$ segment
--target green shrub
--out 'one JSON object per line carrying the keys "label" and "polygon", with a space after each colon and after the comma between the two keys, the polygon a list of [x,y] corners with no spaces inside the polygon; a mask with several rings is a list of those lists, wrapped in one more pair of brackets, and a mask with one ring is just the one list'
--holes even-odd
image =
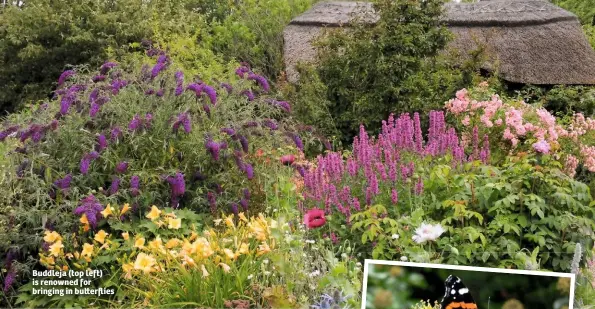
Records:
{"label": "green shrub", "polygon": [[340,140],[347,144],[357,132],[358,125],[363,123],[370,132],[376,132],[382,119],[386,119],[391,112],[396,113],[418,111],[427,111],[438,108],[459,87],[464,86],[468,74],[459,69],[455,69],[447,57],[437,57],[438,53],[445,47],[450,37],[448,30],[440,23],[439,18],[442,12],[442,1],[434,0],[421,2],[380,0],[375,2],[375,7],[380,17],[379,22],[373,26],[357,23],[347,31],[336,30],[317,43],[320,60],[318,71],[321,81],[327,86],[327,97],[330,102],[329,113],[334,116],[334,124],[340,132]]}
{"label": "green shrub", "polygon": [[[253,191],[253,199],[263,199],[260,176],[265,170],[259,168],[254,154],[256,150],[267,151],[288,145],[303,149],[308,133],[301,134],[289,113],[290,105],[266,97],[266,79],[249,73],[259,81],[232,77],[231,86],[207,81],[203,84],[174,72],[169,58],[163,53],[154,65],[130,72],[115,68],[103,75],[84,74],[84,69],[77,71],[56,91],[57,99],[39,106],[32,112],[13,114],[5,120],[1,136],[8,145],[13,145],[2,168],[2,191],[0,199],[0,251],[2,260],[9,251],[17,254],[21,262],[35,253],[41,244],[40,232],[45,227],[61,232],[69,231],[78,224],[81,213],[72,214],[74,210],[95,200],[102,205],[129,202],[135,209],[128,218],[142,217],[150,205],[165,205],[193,210],[197,213],[216,215],[221,212],[238,211],[238,207],[247,208],[246,190]],[[92,226],[102,223],[98,214],[96,220],[89,217]],[[33,266],[36,260],[27,260],[28,266]]]}

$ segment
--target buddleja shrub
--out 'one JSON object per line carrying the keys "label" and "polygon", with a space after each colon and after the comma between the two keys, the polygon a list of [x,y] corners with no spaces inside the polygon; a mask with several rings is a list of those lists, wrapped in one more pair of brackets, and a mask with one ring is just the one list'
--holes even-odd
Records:
{"label": "buddleja shrub", "polygon": [[312,220],[310,227],[318,227],[321,234],[326,234],[336,243],[347,242],[355,245],[355,250],[362,258],[414,260],[420,262],[441,262],[457,264],[526,268],[546,268],[567,272],[576,242],[580,242],[586,247],[591,247],[594,238],[593,201],[586,185],[563,174],[561,165],[546,154],[534,154],[509,159],[497,166],[490,166],[490,143],[487,134],[480,138],[476,135],[465,145],[454,128],[446,126],[443,112],[431,112],[428,137],[424,140],[417,113],[412,119],[407,113],[382,123],[384,128],[377,138],[368,136],[363,127],[353,143],[353,154],[330,153],[318,158],[316,166],[307,169],[304,179],[304,205],[308,210],[307,221],[314,215],[318,221]]}
{"label": "buddleja shrub", "polygon": [[114,62],[106,62],[99,71],[91,74],[73,70],[65,71],[60,77],[54,99],[30,113],[16,114],[5,120],[0,137],[8,145],[17,145],[6,156],[7,163],[2,168],[3,182],[0,197],[2,228],[0,232],[2,258],[11,251],[11,258],[22,261],[37,251],[41,243],[42,228],[64,232],[78,232],[79,219],[94,230],[104,223],[101,212],[108,203],[117,204],[130,203],[131,210],[124,216],[127,221],[143,216],[148,207],[155,205],[189,209],[203,215],[243,211],[250,213],[251,188],[259,188],[258,173],[263,173],[254,164],[254,149],[268,150],[291,144],[303,150],[303,141],[293,128],[289,103],[265,97],[270,88],[267,80],[244,65],[237,69],[231,83],[209,82],[190,77],[174,70],[169,56],[157,50],[149,50],[157,61],[134,72],[123,72]]}

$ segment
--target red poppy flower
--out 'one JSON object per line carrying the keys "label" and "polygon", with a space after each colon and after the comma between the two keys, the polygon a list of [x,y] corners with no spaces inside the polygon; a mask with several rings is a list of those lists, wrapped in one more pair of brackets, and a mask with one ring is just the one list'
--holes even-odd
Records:
{"label": "red poppy flower", "polygon": [[323,226],[326,222],[324,211],[319,209],[314,208],[314,209],[309,210],[304,216],[304,224],[310,229],[317,228]]}
{"label": "red poppy flower", "polygon": [[285,155],[280,157],[280,160],[283,165],[285,165],[289,166],[293,164],[295,160],[295,156],[291,154],[287,155]]}

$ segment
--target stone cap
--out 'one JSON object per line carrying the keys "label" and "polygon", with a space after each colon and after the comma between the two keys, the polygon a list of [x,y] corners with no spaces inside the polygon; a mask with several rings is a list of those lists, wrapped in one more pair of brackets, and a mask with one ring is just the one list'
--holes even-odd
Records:
{"label": "stone cap", "polygon": [[[444,5],[445,12],[443,19],[446,25],[451,26],[481,27],[498,26],[520,26],[535,25],[568,20],[578,20],[575,15],[543,0],[495,0],[485,1],[474,3],[459,3],[449,2]],[[348,25],[356,18],[360,18],[364,22],[374,24],[379,18],[374,11],[373,4],[369,2],[325,1],[316,4],[308,11],[292,20],[290,24],[297,25],[326,26],[336,26]]]}

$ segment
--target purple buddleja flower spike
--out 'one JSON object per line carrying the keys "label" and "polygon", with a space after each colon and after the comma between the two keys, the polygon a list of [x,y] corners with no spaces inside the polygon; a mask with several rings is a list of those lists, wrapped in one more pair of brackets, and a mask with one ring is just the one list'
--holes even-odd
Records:
{"label": "purple buddleja flower spike", "polygon": [[183,126],[184,130],[187,134],[191,132],[191,121],[190,117],[188,113],[184,112],[185,113],[181,113],[177,116],[177,120],[176,120],[173,125],[173,129],[174,133],[176,133],[181,125]]}
{"label": "purple buddleja flower spike", "polygon": [[263,122],[263,126],[267,127],[272,130],[277,130],[278,128],[278,126],[276,122],[275,122],[271,119],[265,119]]}
{"label": "purple buddleja flower spike", "polygon": [[109,189],[108,193],[109,195],[113,195],[117,193],[119,190],[119,186],[121,182],[121,179],[117,177],[115,177],[112,182]]}
{"label": "purple buddleja flower spike", "polygon": [[99,94],[99,88],[94,88],[96,89],[93,89],[89,96],[89,101],[90,103],[94,103],[97,99]]}
{"label": "purple buddleja flower spike", "polygon": [[247,79],[250,80],[256,81],[259,84],[263,91],[264,92],[266,93],[270,91],[270,86],[267,80],[263,76],[252,73],[249,73]]}
{"label": "purple buddleja flower spike", "polygon": [[3,290],[4,293],[7,293],[14,283],[16,276],[17,272],[15,267],[10,267],[9,271],[8,272],[5,277],[4,281]]}
{"label": "purple buddleja flower spike", "polygon": [[92,80],[95,84],[96,83],[103,81],[107,78],[106,77],[105,75],[97,75],[92,78]]}
{"label": "purple buddleja flower spike", "polygon": [[177,71],[174,75],[175,78],[177,83],[183,83],[184,79],[184,73],[181,71]]}
{"label": "purple buddleja flower spike", "polygon": [[126,173],[127,170],[129,166],[129,163],[125,161],[122,161],[117,164],[115,169],[116,171],[116,173],[121,174]]}
{"label": "purple buddleja flower spike", "polygon": [[159,73],[165,69],[166,65],[165,63],[161,63],[157,62],[153,67],[151,71],[151,78],[153,79],[159,75]]}
{"label": "purple buddleja flower spike", "polygon": [[60,76],[58,80],[58,87],[62,86],[67,79],[74,75],[75,75],[75,71],[71,70],[65,70]]}
{"label": "purple buddleja flower spike", "polygon": [[230,94],[232,93],[233,89],[233,88],[230,84],[226,83],[222,83],[220,84],[225,90],[226,88],[227,93]]}
{"label": "purple buddleja flower spike", "polygon": [[100,74],[104,75],[108,73],[111,69],[117,66],[117,64],[113,62],[105,62],[100,68]]}
{"label": "purple buddleja flower spike", "polygon": [[58,189],[65,190],[69,189],[72,180],[72,176],[71,174],[67,174],[64,178],[56,180],[54,183],[54,184]]}
{"label": "purple buddleja flower spike", "polygon": [[250,68],[246,65],[243,65],[238,68],[237,68],[235,72],[240,78],[244,78],[246,73],[250,72]]}
{"label": "purple buddleja flower spike", "polygon": [[89,112],[89,116],[92,118],[94,118],[100,110],[101,106],[100,105],[96,103],[92,103]]}
{"label": "purple buddleja flower spike", "polygon": [[298,134],[291,134],[291,137],[297,148],[301,150],[302,151],[304,150],[304,146],[302,141]]}
{"label": "purple buddleja flower spike", "polygon": [[180,96],[183,92],[184,88],[183,90],[183,85],[181,84],[179,85],[177,85],[175,89],[175,96]]}
{"label": "purple buddleja flower spike", "polygon": [[226,149],[227,147],[227,143],[223,142],[218,143],[213,141],[211,138],[208,138],[206,143],[205,146],[207,150],[211,155],[215,161],[219,161],[219,154],[221,149]]}
{"label": "purple buddleja flower spike", "polygon": [[204,103],[206,104],[203,104],[203,109],[209,118],[211,115],[211,110],[208,104]]}
{"label": "purple buddleja flower spike", "polygon": [[236,131],[232,128],[222,128],[220,131],[224,133],[225,133],[231,137],[234,137],[236,135]]}
{"label": "purple buddleja flower spike", "polygon": [[208,192],[207,195],[207,199],[210,207],[210,211],[212,215],[216,215],[217,214],[217,210],[216,199],[215,193],[211,192]]}
{"label": "purple buddleja flower spike", "polygon": [[241,199],[240,201],[240,205],[241,205],[243,211],[246,212],[248,211],[249,202],[245,199]]}
{"label": "purple buddleja flower spike", "polygon": [[101,213],[104,207],[99,202],[92,193],[91,195],[82,199],[80,205],[74,210],[74,214],[80,216],[85,214],[89,223],[93,228],[97,227],[98,218],[102,217]]}
{"label": "purple buddleja flower spike", "polygon": [[49,124],[51,130],[53,131],[57,130],[59,123],[56,119],[54,119],[50,122],[50,126]]}
{"label": "purple buddleja flower spike", "polygon": [[76,98],[75,93],[71,92],[68,92],[63,96],[61,100],[60,113],[62,115],[66,115],[68,112],[71,106]]}
{"label": "purple buddleja flower spike", "polygon": [[139,195],[140,181],[140,177],[135,175],[136,176],[132,176],[130,182],[130,187],[131,195],[135,197]]}
{"label": "purple buddleja flower spike", "polygon": [[292,112],[291,111],[291,107],[289,103],[285,101],[278,101],[276,105],[288,113]]}
{"label": "purple buddleja flower spike", "polygon": [[140,116],[137,113],[130,122],[128,126],[128,129],[131,131],[137,131],[140,127],[142,123]]}
{"label": "purple buddleja flower spike", "polygon": [[250,90],[244,90],[239,94],[244,95],[248,98],[248,101],[252,101],[256,98],[255,97],[252,91]]}
{"label": "purple buddleja flower spike", "polygon": [[252,164],[246,163],[244,165],[244,171],[246,174],[248,179],[251,180],[254,176],[254,172]]}
{"label": "purple buddleja flower spike", "polygon": [[172,207],[177,209],[178,205],[179,198],[183,196],[185,192],[185,183],[184,176],[181,172],[177,172],[175,176],[168,176],[166,180],[170,185],[171,191]]}
{"label": "purple buddleja flower spike", "polygon": [[152,88],[150,88],[145,91],[145,95],[150,96],[148,95],[153,95],[155,92],[156,91]]}
{"label": "purple buddleja flower spike", "polygon": [[230,205],[230,210],[233,214],[238,215],[239,213],[238,204],[234,202],[233,201]]}
{"label": "purple buddleja flower spike", "polygon": [[156,96],[159,97],[163,97],[164,93],[164,89],[160,89],[156,92]]}
{"label": "purple buddleja flower spike", "polygon": [[207,85],[206,84],[203,88],[204,93],[206,93],[212,105],[216,105],[217,101],[217,94],[214,88]]}
{"label": "purple buddleja flower spike", "polygon": [[93,152],[86,154],[82,159],[80,165],[80,172],[84,175],[86,175],[88,173],[91,162],[99,157],[99,155],[97,152],[93,151]]}
{"label": "purple buddleja flower spike", "polygon": [[251,195],[249,190],[248,188],[244,188],[242,194],[243,192],[243,195],[244,199],[249,200],[250,200]]}
{"label": "purple buddleja flower spike", "polygon": [[189,90],[194,91],[196,96],[199,97],[203,91],[203,89],[205,86],[204,84],[200,83],[192,83],[188,85],[186,89]]}
{"label": "purple buddleja flower spike", "polygon": [[16,126],[12,126],[1,132],[0,133],[0,141],[2,141],[3,142],[6,138],[19,130],[19,126],[15,125]]}
{"label": "purple buddleja flower spike", "polygon": [[120,128],[118,127],[114,127],[111,129],[110,136],[111,141],[116,141],[122,136],[122,132]]}
{"label": "purple buddleja flower spike", "polygon": [[242,150],[246,153],[250,152],[249,151],[249,144],[248,140],[245,136],[241,135],[238,136],[239,140],[242,147]]}
{"label": "purple buddleja flower spike", "polygon": [[100,134],[98,137],[98,142],[96,146],[96,150],[97,152],[101,152],[107,148],[108,144],[107,140],[104,134]]}

